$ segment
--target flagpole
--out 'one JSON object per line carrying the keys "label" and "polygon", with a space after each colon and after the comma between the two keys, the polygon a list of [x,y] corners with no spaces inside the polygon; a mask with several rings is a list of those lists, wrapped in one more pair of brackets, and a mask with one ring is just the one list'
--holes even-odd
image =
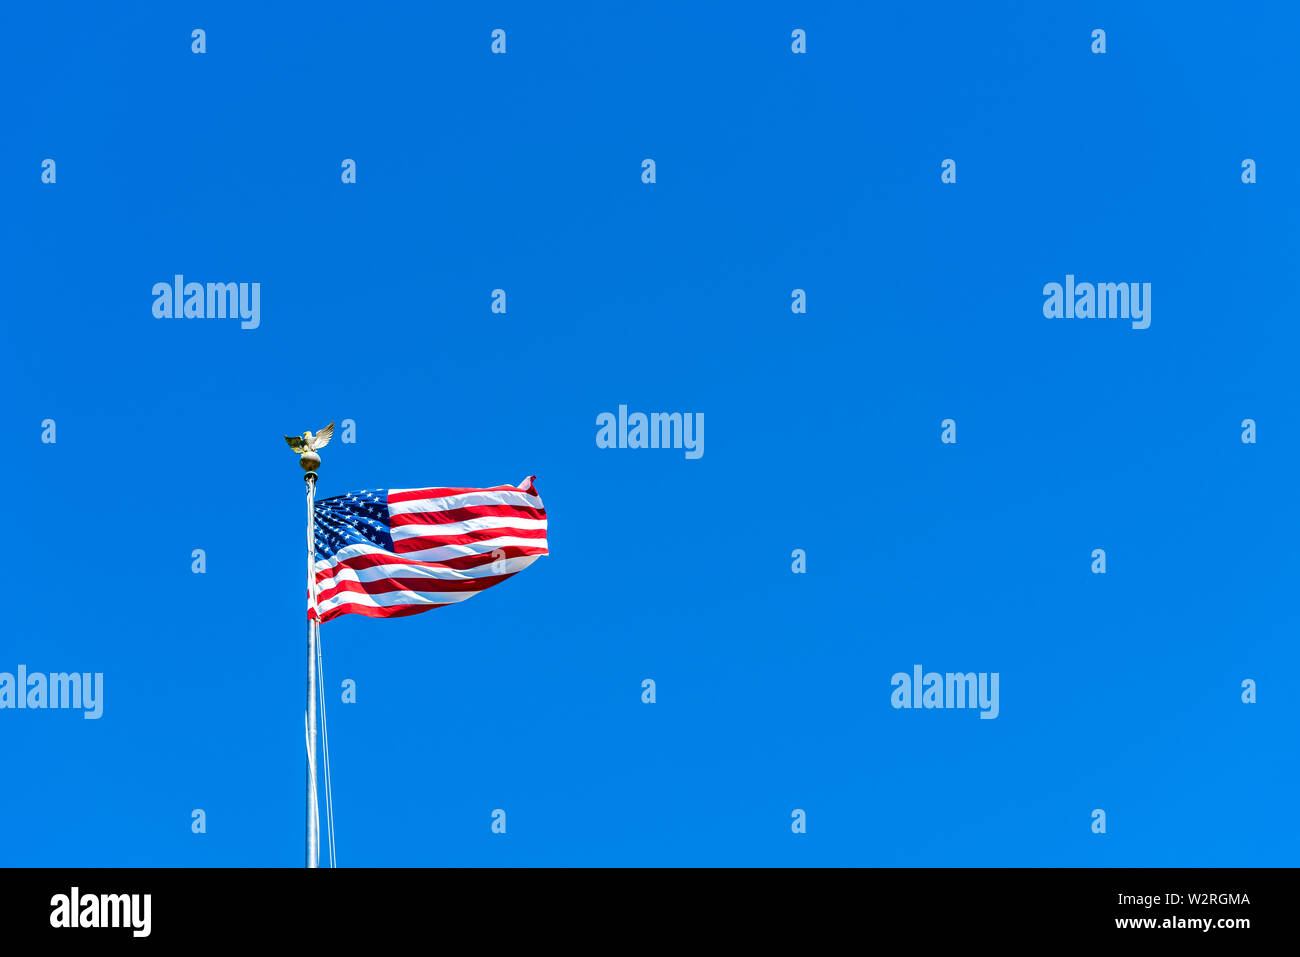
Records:
{"label": "flagpole", "polygon": [[[316,652],[318,636],[318,619],[309,617],[306,722],[307,776],[306,838],[306,868],[319,867],[319,823],[316,780],[317,751]],[[307,508],[307,571],[311,608],[315,611],[317,604],[317,592],[314,568],[315,555],[314,540],[314,494],[317,474],[314,470],[320,463],[319,456],[311,452],[302,456],[301,464],[307,471],[305,476]]]}

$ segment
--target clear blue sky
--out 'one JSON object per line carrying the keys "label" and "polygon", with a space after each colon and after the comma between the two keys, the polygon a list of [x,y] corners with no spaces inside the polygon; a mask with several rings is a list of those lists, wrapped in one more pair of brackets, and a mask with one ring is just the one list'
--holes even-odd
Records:
{"label": "clear blue sky", "polygon": [[[432,484],[499,485],[535,473],[550,516],[550,557],[462,606],[393,621],[347,617],[323,626],[338,848],[342,865],[453,864],[1282,865],[1297,861],[1296,441],[1297,195],[1293,8],[1165,4],[708,5],[498,4],[471,12],[414,4],[273,9],[264,4],[131,5],[111,11],[54,3],[6,8],[0,30],[5,318],[0,334],[0,426],[8,483],[0,670],[103,672],[105,714],[0,710],[0,864],[300,865],[303,854],[303,480],[281,436],[351,417],[358,441],[325,449],[320,493]],[[890,708],[891,674],[927,670],[1000,673],[1000,716]],[[1081,280],[1152,282],[1152,326],[1043,317],[1043,284]],[[704,413],[706,452],[597,449],[595,418],[616,408]],[[260,281],[261,325],[152,316],[153,283]],[[791,314],[791,289],[807,290],[808,314]],[[507,290],[507,315],[490,313],[492,289]],[[792,549],[807,550],[808,574],[791,574]],[[939,183],[944,158],[958,161],[957,184]],[[808,54],[790,52],[792,29],[807,30]],[[496,27],[507,30],[507,55],[488,52]],[[1239,441],[1245,417],[1258,421],[1258,444]],[[357,704],[337,700],[343,678],[357,682]],[[1107,835],[1090,833],[1092,809],[1107,811]],[[207,53],[190,53],[192,28],[207,30]],[[1090,573],[1092,549],[1107,550],[1107,574]],[[489,831],[494,808],[507,810],[507,835]],[[940,420],[951,417],[959,442],[940,444]],[[1107,53],[1090,53],[1092,29],[1107,30]],[[1241,183],[1242,159],[1257,160],[1258,183]],[[207,574],[191,574],[193,548],[206,549]],[[343,159],[357,161],[358,183],[340,183]],[[792,809],[807,811],[808,833],[791,833]],[[641,704],[642,679],[657,681],[657,703]],[[1240,702],[1245,678],[1258,682],[1258,704]],[[40,183],[42,159],[56,159],[56,183]],[[642,159],[657,161],[657,183],[641,183]]]}

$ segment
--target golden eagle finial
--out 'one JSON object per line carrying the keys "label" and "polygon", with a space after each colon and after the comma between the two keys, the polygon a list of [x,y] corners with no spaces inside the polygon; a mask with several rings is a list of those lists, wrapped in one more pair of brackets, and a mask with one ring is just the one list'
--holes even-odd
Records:
{"label": "golden eagle finial", "polygon": [[312,472],[320,465],[320,458],[316,451],[326,446],[332,437],[335,422],[331,421],[328,425],[314,434],[310,431],[304,432],[301,437],[289,436],[284,436],[286,442],[292,450],[300,454],[300,464],[305,471]]}

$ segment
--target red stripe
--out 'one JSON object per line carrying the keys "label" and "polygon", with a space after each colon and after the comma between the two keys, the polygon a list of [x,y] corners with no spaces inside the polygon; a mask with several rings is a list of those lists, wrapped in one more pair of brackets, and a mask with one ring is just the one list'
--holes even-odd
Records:
{"label": "red stripe", "polygon": [[318,602],[324,602],[344,592],[375,595],[398,591],[429,592],[458,592],[479,591],[504,581],[518,572],[512,572],[504,575],[457,581],[435,580],[424,578],[388,578],[365,582],[360,582],[349,579],[340,580],[330,587],[318,592]]}
{"label": "red stripe", "polygon": [[534,555],[549,555],[548,549],[543,546],[529,546],[507,545],[482,553],[454,557],[436,562],[419,562],[419,564],[425,564],[457,570],[463,570],[489,564],[495,560]]}
{"label": "red stripe", "polygon": [[535,497],[539,497],[535,484],[526,489],[511,485],[504,485],[490,488],[470,487],[443,487],[397,491],[389,491],[388,502],[401,502],[483,492],[521,492]]}
{"label": "red stripe", "polygon": [[394,527],[406,525],[425,524],[448,524],[480,517],[494,517],[499,516],[543,520],[547,517],[544,509],[540,509],[505,504],[497,505],[472,506],[435,511],[391,514],[390,525]]}
{"label": "red stripe", "polygon": [[362,569],[390,565],[410,565],[422,567],[462,570],[474,568],[500,560],[519,557],[548,554],[547,549],[541,547],[509,545],[489,552],[456,557],[436,562],[417,560],[406,558],[399,559],[390,553],[380,554],[364,554],[333,562],[329,568],[317,571],[316,578],[318,582],[334,577],[334,568]]}
{"label": "red stripe", "polygon": [[394,541],[394,551],[399,554],[450,545],[469,544],[488,541],[502,537],[528,538],[546,540],[546,529],[519,529],[504,527],[478,530],[453,535],[435,535]]}
{"label": "red stripe", "polygon": [[[321,615],[322,623],[345,614],[359,614],[364,616],[380,618],[409,616],[437,608],[446,607],[448,603],[438,604],[403,605],[384,608],[348,603],[337,606]],[[313,611],[308,618],[316,617]]]}

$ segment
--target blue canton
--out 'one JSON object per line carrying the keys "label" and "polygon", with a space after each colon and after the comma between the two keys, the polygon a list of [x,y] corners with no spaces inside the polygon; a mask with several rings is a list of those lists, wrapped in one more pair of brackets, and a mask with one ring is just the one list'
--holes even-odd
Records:
{"label": "blue canton", "polygon": [[373,545],[390,552],[394,549],[389,527],[389,516],[386,489],[357,491],[317,501],[315,505],[315,546],[318,559],[332,560],[336,552],[350,545],[359,544]]}

